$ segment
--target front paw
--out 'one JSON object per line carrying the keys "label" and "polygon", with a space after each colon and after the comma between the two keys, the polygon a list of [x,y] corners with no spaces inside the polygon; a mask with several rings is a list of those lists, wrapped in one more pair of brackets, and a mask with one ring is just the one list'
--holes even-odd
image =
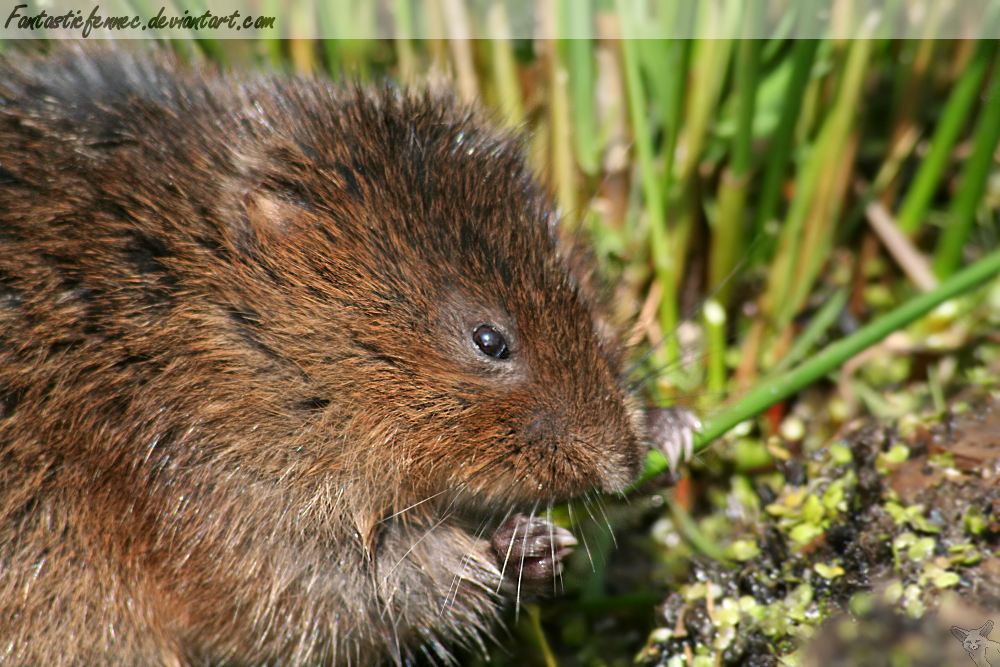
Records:
{"label": "front paw", "polygon": [[690,411],[679,407],[668,407],[666,408],[652,408],[646,411],[646,421],[647,431],[651,446],[661,452],[668,460],[671,471],[675,471],[682,460],[687,461],[691,459],[693,454],[694,433],[701,430],[701,423]]}
{"label": "front paw", "polygon": [[562,559],[570,553],[577,542],[572,533],[543,518],[516,514],[509,519],[492,535],[491,544],[498,566],[503,573],[503,586],[510,591],[540,593],[562,572]]}

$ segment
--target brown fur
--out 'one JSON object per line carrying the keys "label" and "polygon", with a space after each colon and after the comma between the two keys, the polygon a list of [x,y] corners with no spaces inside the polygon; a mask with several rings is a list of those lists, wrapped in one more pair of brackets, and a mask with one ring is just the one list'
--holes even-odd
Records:
{"label": "brown fur", "polygon": [[[502,557],[490,545],[489,534],[509,517],[593,490],[622,491],[644,461],[642,415],[621,382],[618,343],[596,315],[597,301],[554,233],[554,203],[529,177],[519,141],[446,99],[386,90],[338,89],[325,82],[189,69],[163,57],[63,51],[47,58],[11,56],[0,67],[0,665],[364,665],[424,650],[444,657],[451,641],[477,641],[500,607]],[[508,360],[487,359],[472,343],[471,332],[485,322],[504,330],[513,352]]]}

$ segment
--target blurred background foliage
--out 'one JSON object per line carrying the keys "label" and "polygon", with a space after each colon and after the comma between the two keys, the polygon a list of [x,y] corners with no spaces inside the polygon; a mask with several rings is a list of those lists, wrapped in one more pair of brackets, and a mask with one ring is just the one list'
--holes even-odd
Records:
{"label": "blurred background foliage", "polygon": [[[881,21],[864,28],[869,40],[794,40],[782,36],[811,31],[815,15],[790,2],[771,39],[640,39],[647,34],[703,34],[724,25],[729,33],[759,33],[745,0],[658,4],[658,15],[634,0],[539,0],[535,5],[538,33],[586,35],[587,39],[512,39],[514,22],[499,0],[471,13],[462,0],[424,0],[418,31],[409,0],[312,0],[289,3],[261,0],[259,12],[280,17],[278,39],[229,40],[177,30],[165,44],[190,58],[337,79],[454,88],[463,100],[487,106],[500,122],[530,135],[530,161],[557,197],[567,234],[582,225],[617,290],[621,321],[633,323],[631,343],[650,348],[643,384],[657,401],[701,395],[705,409],[731,393],[744,391],[763,375],[798,363],[845,315],[858,323],[917,292],[926,291],[996,243],[1000,184],[995,156],[1000,130],[999,93],[996,42],[935,39],[934,20],[928,20],[921,39],[897,40],[879,37],[895,11],[907,11],[907,2],[887,2]],[[107,11],[153,16],[155,2],[114,0]],[[371,35],[392,24],[395,38],[316,40],[295,35]],[[983,32],[1000,25],[1000,5],[983,16]],[[834,0],[832,14],[851,10],[851,0]],[[177,4],[199,13],[199,2]]]}

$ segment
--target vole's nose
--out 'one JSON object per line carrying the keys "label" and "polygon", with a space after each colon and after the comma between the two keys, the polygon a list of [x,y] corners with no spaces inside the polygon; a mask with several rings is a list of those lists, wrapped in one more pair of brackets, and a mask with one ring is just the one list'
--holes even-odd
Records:
{"label": "vole's nose", "polygon": [[540,445],[547,443],[553,446],[559,441],[565,438],[567,431],[565,419],[547,410],[540,410],[533,413],[524,431],[524,436],[529,445]]}

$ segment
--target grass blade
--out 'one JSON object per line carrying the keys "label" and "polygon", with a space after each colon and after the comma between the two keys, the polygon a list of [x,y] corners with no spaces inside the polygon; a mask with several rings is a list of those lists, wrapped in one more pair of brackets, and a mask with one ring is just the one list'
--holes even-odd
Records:
{"label": "grass blade", "polygon": [[993,162],[993,156],[1000,139],[1000,58],[994,58],[992,75],[986,89],[986,98],[980,112],[973,140],[973,152],[964,167],[959,191],[952,202],[947,225],[936,249],[933,267],[938,278],[947,278],[961,265],[963,248],[973,226],[976,211],[982,199]]}
{"label": "grass blade", "polygon": [[901,230],[910,235],[915,234],[925,216],[952,153],[954,146],[966,124],[970,112],[981,91],[981,84],[996,47],[995,41],[990,40],[979,43],[974,57],[950,95],[932,138],[929,151],[921,164],[900,208],[897,221]]}

